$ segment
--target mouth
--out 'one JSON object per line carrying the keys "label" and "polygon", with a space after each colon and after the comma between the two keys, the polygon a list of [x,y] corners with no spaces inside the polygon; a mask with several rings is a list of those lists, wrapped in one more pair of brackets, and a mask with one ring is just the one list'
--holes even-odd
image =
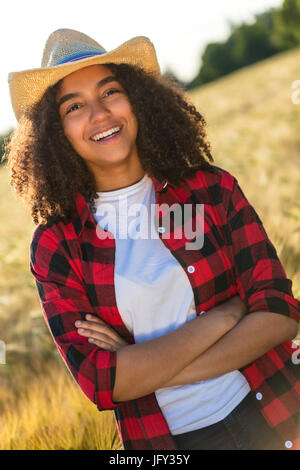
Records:
{"label": "mouth", "polygon": [[121,132],[122,128],[120,126],[116,126],[111,128],[104,132],[93,135],[95,136],[90,137],[90,140],[95,143],[98,144],[104,143],[109,141],[110,142],[117,139],[119,136]]}

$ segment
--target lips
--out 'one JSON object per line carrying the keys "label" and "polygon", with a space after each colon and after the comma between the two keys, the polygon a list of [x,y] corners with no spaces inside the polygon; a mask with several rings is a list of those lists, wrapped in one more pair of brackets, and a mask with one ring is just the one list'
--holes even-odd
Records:
{"label": "lips", "polygon": [[104,129],[100,129],[96,132],[95,132],[90,136],[90,140],[91,140],[94,142],[99,142],[105,140],[107,140],[115,135],[119,134],[119,133],[121,130],[121,126],[117,125],[113,126],[109,126],[111,127]]}

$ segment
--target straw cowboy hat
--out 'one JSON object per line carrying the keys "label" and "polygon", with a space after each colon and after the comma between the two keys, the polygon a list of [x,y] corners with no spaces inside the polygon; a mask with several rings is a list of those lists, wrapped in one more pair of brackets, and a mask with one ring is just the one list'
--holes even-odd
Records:
{"label": "straw cowboy hat", "polygon": [[52,33],[47,40],[43,53],[41,68],[30,69],[9,74],[8,78],[11,101],[16,118],[19,120],[23,113],[40,100],[48,87],[53,85],[63,78],[71,73],[88,66],[97,64],[114,63],[118,64],[125,63],[139,66],[146,71],[158,76],[160,75],[160,68],[158,63],[154,46],[148,38],[143,36],[135,37],[124,43],[115,49],[108,52],[99,44],[88,36],[80,32],[69,29],[59,29]]}

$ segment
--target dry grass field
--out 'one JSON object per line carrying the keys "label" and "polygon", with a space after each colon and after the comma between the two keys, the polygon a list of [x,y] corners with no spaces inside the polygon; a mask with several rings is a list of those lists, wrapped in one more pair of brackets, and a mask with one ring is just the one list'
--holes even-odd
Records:
{"label": "dry grass field", "polygon": [[[116,429],[112,412],[99,413],[94,405],[83,395],[66,369],[57,352],[43,319],[34,280],[29,270],[29,246],[34,226],[28,212],[9,186],[9,173],[4,165],[0,169],[0,278],[0,339],[6,343],[6,364],[0,364],[0,450],[21,449],[43,450],[66,449],[122,449]],[[208,122],[208,135],[211,142],[215,164],[231,172],[238,180],[245,194],[260,216],[293,285],[294,296],[300,298],[300,107],[291,100],[293,82],[300,79],[300,50],[296,49],[246,68],[190,93],[191,99]]]}

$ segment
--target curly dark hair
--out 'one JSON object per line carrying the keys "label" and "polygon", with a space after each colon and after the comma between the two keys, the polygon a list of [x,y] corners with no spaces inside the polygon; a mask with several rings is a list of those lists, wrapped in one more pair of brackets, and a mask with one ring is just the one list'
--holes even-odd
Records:
{"label": "curly dark hair", "polygon": [[[97,197],[95,179],[85,162],[75,151],[64,134],[56,102],[56,97],[61,81],[48,88],[40,101],[24,114],[6,146],[4,157],[8,162],[11,173],[10,185],[14,187],[17,194],[22,197],[30,208],[34,224],[46,224],[62,218],[69,220],[75,213],[75,194],[79,191],[90,204],[92,212],[95,212],[94,201]],[[213,162],[210,145],[206,137],[206,121],[189,100],[183,88],[173,80],[164,76],[157,78],[138,67],[127,64],[105,64],[115,76],[127,94],[138,123],[137,146],[139,158],[146,173],[154,175],[159,174],[175,185],[179,185],[181,181],[194,175],[197,170],[204,169],[213,172],[217,171],[215,166],[208,162]]]}

